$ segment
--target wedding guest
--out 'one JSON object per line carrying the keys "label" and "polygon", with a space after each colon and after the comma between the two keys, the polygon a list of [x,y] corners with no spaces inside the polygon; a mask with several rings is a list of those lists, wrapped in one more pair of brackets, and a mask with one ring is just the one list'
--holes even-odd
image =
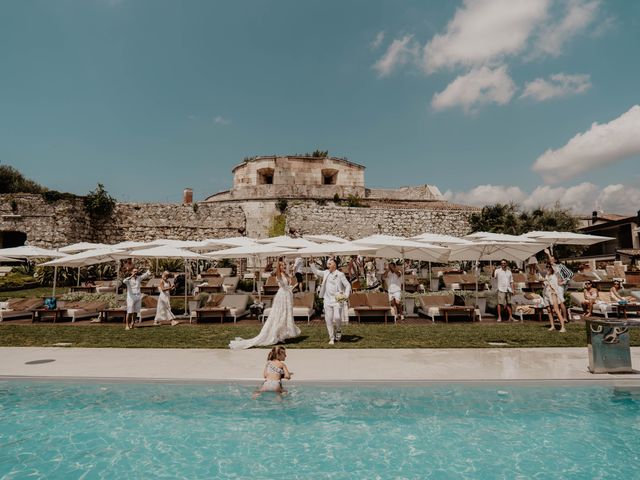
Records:
{"label": "wedding guest", "polygon": [[319,294],[323,301],[325,321],[329,337],[329,344],[332,345],[337,341],[341,341],[341,330],[343,317],[347,315],[347,309],[346,302],[351,292],[351,285],[344,274],[337,269],[337,262],[331,258],[327,262],[327,270],[322,270],[318,269],[312,259],[311,268],[313,272],[318,278],[322,279],[322,283]]}
{"label": "wedding guest", "polygon": [[290,380],[293,374],[288,368],[284,361],[287,355],[285,346],[274,346],[268,354],[267,362],[263,371],[263,378],[265,379],[263,385],[260,387],[259,392],[267,392],[286,393],[282,386],[282,379]]}
{"label": "wedding guest", "polygon": [[610,290],[610,294],[612,301],[617,302],[623,301],[632,302],[636,299],[630,296],[625,296],[621,294],[622,287],[621,286],[621,282],[618,280],[614,280],[613,285]]}
{"label": "wedding guest", "polygon": [[571,273],[569,269],[564,265],[560,263],[555,255],[552,255],[549,249],[544,249],[544,252],[547,256],[549,265],[551,265],[556,276],[558,281],[558,301],[559,307],[562,311],[564,318],[568,319],[567,311],[564,298],[564,293],[567,287],[568,280],[564,278],[562,272],[563,270],[567,272]]}
{"label": "wedding guest", "polygon": [[552,264],[548,264],[544,284],[544,294],[545,302],[547,307],[550,324],[549,331],[555,331],[555,328],[553,316],[553,312],[555,312],[561,324],[560,332],[565,334],[564,318],[558,301],[560,292],[562,291],[558,283],[558,278],[556,275]]}
{"label": "wedding guest", "polygon": [[584,297],[584,301],[582,303],[583,313],[587,316],[592,316],[593,307],[599,299],[599,293],[597,287],[594,286],[590,280],[585,281],[583,293]]}
{"label": "wedding guest", "polygon": [[149,269],[145,274],[140,274],[139,270],[134,267],[131,271],[131,275],[125,278],[123,281],[127,289],[127,296],[126,301],[127,307],[127,311],[125,319],[125,329],[129,330],[134,328],[134,323],[136,319],[140,314],[141,308],[141,301],[142,297],[141,292],[141,286],[142,282],[151,276]]}
{"label": "wedding guest", "polygon": [[497,292],[498,298],[497,311],[498,315],[497,322],[502,322],[502,308],[505,308],[509,317],[508,321],[516,321],[512,315],[511,299],[514,289],[514,284],[512,272],[508,267],[506,259],[502,259],[500,265],[500,267],[495,269],[493,275],[497,280]]}
{"label": "wedding guest", "polygon": [[173,327],[179,323],[175,318],[171,310],[170,299],[170,293],[174,288],[170,281],[170,272],[164,270],[158,288],[159,293],[155,318],[154,319],[154,325],[160,325],[160,322],[170,320]]}
{"label": "wedding guest", "polygon": [[297,283],[297,289],[302,292],[304,275],[303,271],[304,265],[303,258],[299,256],[295,258],[293,266],[293,270]]}
{"label": "wedding guest", "polygon": [[365,274],[366,288],[371,289],[376,287],[380,284],[376,275],[376,266],[373,258],[369,258],[364,266]]}
{"label": "wedding guest", "polygon": [[389,297],[389,302],[395,307],[399,320],[404,320],[401,295],[402,295],[402,273],[397,268],[396,264],[391,261],[383,274],[383,279],[385,280]]}

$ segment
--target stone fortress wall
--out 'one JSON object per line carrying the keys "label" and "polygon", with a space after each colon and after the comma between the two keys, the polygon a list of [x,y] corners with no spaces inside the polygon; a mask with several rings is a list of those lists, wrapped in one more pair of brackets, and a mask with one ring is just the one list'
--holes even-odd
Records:
{"label": "stone fortress wall", "polygon": [[[263,238],[267,236],[275,215],[279,213],[275,201],[230,202],[226,203],[201,202],[192,204],[154,204],[118,203],[111,218],[101,221],[92,220],[84,211],[81,199],[47,202],[40,195],[22,194],[0,194],[0,232],[23,232],[28,244],[49,248],[56,248],[69,244],[84,241],[110,244],[125,240],[150,241],[158,238],[191,239],[218,238],[242,235]],[[286,221],[285,232],[292,235],[330,233],[352,239],[376,233],[410,236],[428,232],[463,235],[469,232],[468,216],[476,209],[454,208],[427,209],[423,208],[398,208],[389,205],[364,208],[337,206],[329,202],[325,205],[310,201],[292,201],[284,213]]]}

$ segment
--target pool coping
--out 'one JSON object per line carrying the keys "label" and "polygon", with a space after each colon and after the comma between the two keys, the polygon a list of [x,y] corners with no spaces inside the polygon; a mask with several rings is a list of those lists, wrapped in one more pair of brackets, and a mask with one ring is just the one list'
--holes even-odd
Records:
{"label": "pool coping", "polygon": [[[370,384],[506,383],[539,382],[549,383],[586,382],[592,383],[615,382],[640,385],[640,372],[629,374],[592,374],[588,372],[588,352],[586,347],[565,348],[421,349],[314,349],[288,350],[287,366],[295,373],[291,384]],[[254,384],[260,380],[268,349],[254,349],[239,351],[220,349],[144,349],[41,347],[0,347],[0,379],[33,379],[131,382],[192,383],[239,383]],[[640,366],[640,347],[633,347],[632,360],[636,367]],[[43,360],[50,360],[46,363],[26,364]]]}

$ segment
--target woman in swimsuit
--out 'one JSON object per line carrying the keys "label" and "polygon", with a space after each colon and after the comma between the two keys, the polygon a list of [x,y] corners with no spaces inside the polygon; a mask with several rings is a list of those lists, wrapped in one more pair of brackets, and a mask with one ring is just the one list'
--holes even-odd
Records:
{"label": "woman in swimsuit", "polygon": [[260,392],[270,391],[280,393],[285,392],[282,387],[282,379],[291,379],[292,373],[288,369],[284,361],[286,358],[286,347],[278,346],[272,348],[268,356],[268,360],[263,371],[263,376],[265,380],[259,391]]}

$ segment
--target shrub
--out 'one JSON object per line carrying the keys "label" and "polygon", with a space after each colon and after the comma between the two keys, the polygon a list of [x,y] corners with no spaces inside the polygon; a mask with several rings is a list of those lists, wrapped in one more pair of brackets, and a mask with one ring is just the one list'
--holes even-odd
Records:
{"label": "shrub", "polygon": [[286,215],[281,214],[276,216],[272,219],[272,223],[268,233],[270,237],[276,237],[285,234],[286,222]]}
{"label": "shrub", "polygon": [[109,195],[102,184],[98,183],[96,189],[88,194],[84,199],[84,207],[86,212],[93,218],[105,218],[111,215],[116,205],[115,199]]}
{"label": "shrub", "polygon": [[339,204],[341,200],[339,194],[337,193],[335,193],[333,198],[333,202],[337,204],[338,202]]}
{"label": "shrub", "polygon": [[51,203],[56,202],[60,200],[72,200],[78,197],[73,194],[64,192],[60,192],[55,190],[48,190],[44,192],[43,191],[42,196],[46,202]]}
{"label": "shrub", "polygon": [[358,195],[351,195],[353,194],[349,195],[346,202],[346,206],[351,207],[365,207],[360,196]]}
{"label": "shrub", "polygon": [[59,300],[70,302],[84,301],[89,302],[105,302],[108,304],[108,308],[116,308],[122,306],[125,301],[125,294],[105,293],[97,293],[75,292],[69,292],[61,296]]}
{"label": "shrub", "polygon": [[15,290],[19,289],[28,288],[36,285],[36,282],[32,275],[27,275],[17,272],[11,272],[4,276],[5,277],[0,277],[0,290],[4,291],[7,290]]}
{"label": "shrub", "polygon": [[8,165],[0,165],[0,193],[43,193],[46,189],[34,181],[33,181],[24,177],[23,174],[13,167]]}
{"label": "shrub", "polygon": [[278,199],[276,202],[276,207],[278,211],[282,214],[285,212],[288,206],[288,200],[286,199]]}

